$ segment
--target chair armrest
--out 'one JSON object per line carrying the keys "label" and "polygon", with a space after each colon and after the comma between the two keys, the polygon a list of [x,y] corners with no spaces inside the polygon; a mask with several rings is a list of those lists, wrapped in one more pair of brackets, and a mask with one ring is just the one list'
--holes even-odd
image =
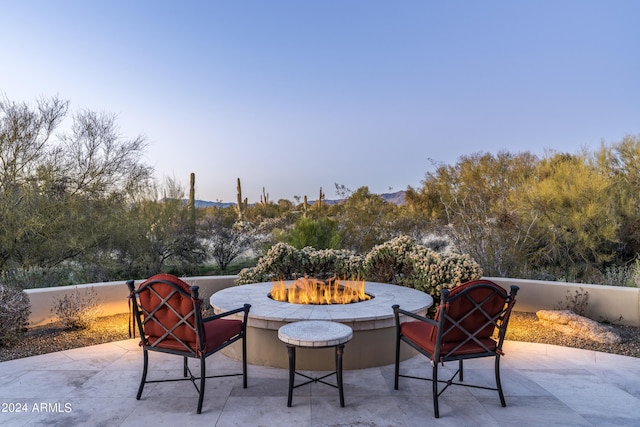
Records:
{"label": "chair armrest", "polygon": [[247,316],[251,306],[250,304],[244,304],[244,306],[239,308],[228,311],[212,316],[202,319],[203,322],[206,322],[226,317],[235,314],[243,312],[245,313],[245,318]]}
{"label": "chair armrest", "polygon": [[432,319],[417,314],[412,312],[401,309],[398,305],[394,305],[393,308],[397,324],[399,325],[399,315],[401,314],[414,319],[427,323],[431,324],[437,327],[438,323]]}

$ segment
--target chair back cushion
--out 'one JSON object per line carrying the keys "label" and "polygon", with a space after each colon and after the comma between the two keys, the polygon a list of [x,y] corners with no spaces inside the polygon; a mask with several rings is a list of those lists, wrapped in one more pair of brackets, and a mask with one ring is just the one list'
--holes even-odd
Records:
{"label": "chair back cushion", "polygon": [[168,274],[158,274],[148,279],[141,284],[137,292],[142,313],[143,330],[150,346],[165,348],[180,351],[196,352],[198,348],[196,310],[200,310],[200,301],[194,301],[191,296],[190,286],[175,276]]}
{"label": "chair back cushion", "polygon": [[[452,289],[445,302],[446,317],[444,323],[442,334],[442,344],[468,340],[470,334],[480,340],[489,339],[495,331],[495,317],[500,315],[505,307],[508,295],[504,289],[493,282],[486,280],[475,280],[463,284]],[[435,343],[437,332],[437,327],[431,331],[431,338]],[[442,314],[439,308],[434,320],[439,321]]]}

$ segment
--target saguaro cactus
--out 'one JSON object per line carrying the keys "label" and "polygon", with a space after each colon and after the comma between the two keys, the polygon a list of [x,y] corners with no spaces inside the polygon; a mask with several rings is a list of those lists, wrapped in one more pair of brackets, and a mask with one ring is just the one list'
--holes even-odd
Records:
{"label": "saguaro cactus", "polygon": [[190,173],[190,186],[188,204],[187,206],[189,211],[190,219],[191,223],[189,224],[193,227],[195,227],[196,218],[195,205],[195,173]]}
{"label": "saguaro cactus", "polygon": [[248,205],[248,201],[246,197],[243,202],[242,195],[240,178],[237,178],[237,201],[236,210],[238,218],[238,221],[244,221],[244,216]]}
{"label": "saguaro cactus", "polygon": [[325,195],[322,190],[322,187],[320,187],[318,199],[316,203],[317,203],[318,209],[318,211],[319,213],[322,207],[322,202],[325,197]]}
{"label": "saguaro cactus", "polygon": [[265,192],[265,187],[263,187],[262,192],[263,193],[261,196],[261,202],[262,206],[266,208],[268,204],[269,194]]}
{"label": "saguaro cactus", "polygon": [[308,204],[307,197],[305,194],[304,198],[303,205],[302,204],[303,216],[305,218],[307,218],[309,205]]}

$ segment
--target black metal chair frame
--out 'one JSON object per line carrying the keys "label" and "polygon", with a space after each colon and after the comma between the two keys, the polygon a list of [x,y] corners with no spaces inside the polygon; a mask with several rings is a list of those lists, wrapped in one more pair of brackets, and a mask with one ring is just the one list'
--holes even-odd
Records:
{"label": "black metal chair frame", "polygon": [[[162,382],[191,381],[199,394],[197,413],[201,413],[204,395],[206,379],[236,376],[243,375],[243,388],[247,388],[246,330],[250,304],[246,304],[242,307],[205,318],[201,314],[201,301],[198,294],[199,286],[190,286],[190,294],[186,292],[177,285],[167,280],[153,280],[146,283],[145,289],[155,294],[161,301],[152,311],[147,311],[140,305],[139,298],[140,289],[135,290],[135,281],[131,280],[126,282],[130,292],[130,298],[133,302],[132,307],[135,323],[137,323],[141,340],[139,345],[143,348],[143,372],[136,399],[140,400],[145,384]],[[205,351],[203,324],[207,322],[244,312],[242,332],[215,348]],[[242,373],[215,375],[206,376],[206,358],[239,340],[242,340]],[[183,378],[177,378],[161,380],[147,380],[149,351],[153,351],[183,356]],[[184,316],[167,303],[177,292],[193,300],[193,309]],[[186,326],[197,335],[198,348],[194,349],[174,334],[175,330],[182,325]],[[165,331],[162,337],[150,344],[144,330],[144,326],[148,321],[153,321]],[[174,325],[163,325],[154,314],[163,306],[168,308],[180,319]],[[163,283],[172,287],[173,291],[168,296],[163,297],[156,292],[151,285],[156,283]],[[180,350],[157,347],[168,336],[183,346],[185,350]],[[189,367],[188,362],[189,357],[200,360],[200,376],[194,376]],[[194,321],[188,321],[193,315]],[[199,379],[199,385],[195,382]]]}
{"label": "black metal chair frame", "polygon": [[[499,396],[502,407],[506,406],[500,378],[500,358],[503,354],[502,348],[511,311],[515,303],[515,297],[520,287],[514,285],[510,286],[510,292],[508,296],[503,289],[494,283],[486,280],[479,280],[474,282],[473,286],[449,298],[450,290],[442,289],[437,321],[399,308],[399,305],[393,305],[396,327],[395,381],[394,388],[398,390],[400,377],[431,381],[432,385],[434,412],[435,418],[439,418],[439,411],[438,398],[449,386],[454,385],[497,391]],[[463,361],[467,359],[481,358],[484,357],[495,357],[495,374],[496,388],[464,383]],[[433,355],[406,337],[401,332],[400,314],[433,325],[437,330],[436,340]],[[429,359],[432,367],[432,378],[428,378],[399,374],[401,340]],[[447,311],[449,304],[459,298],[466,298],[474,307],[458,319],[451,317]],[[465,334],[466,338],[446,353],[441,353],[444,335],[456,328]],[[474,335],[492,324],[497,331],[497,338],[495,350],[489,348]],[[450,361],[459,361],[458,370],[447,380],[438,380],[438,364]],[[496,314],[487,313],[482,306],[497,294],[501,293],[505,301],[503,308]],[[485,319],[484,324],[480,325],[473,331],[466,330],[461,323],[468,317],[477,312],[481,313]],[[494,291],[479,303],[468,295],[468,291],[478,287],[490,288]],[[455,354],[461,347],[472,341],[480,347],[482,351],[470,354]],[[440,391],[438,387],[439,383],[446,384]],[[446,321],[450,322],[450,326],[445,330]],[[455,381],[457,376],[460,382]]]}

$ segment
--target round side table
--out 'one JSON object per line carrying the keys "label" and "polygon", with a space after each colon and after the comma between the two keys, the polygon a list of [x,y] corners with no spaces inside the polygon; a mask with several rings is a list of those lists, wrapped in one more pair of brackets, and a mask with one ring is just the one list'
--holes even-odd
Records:
{"label": "round side table", "polygon": [[[342,359],[345,345],[353,336],[352,328],[340,323],[329,321],[318,321],[310,320],[290,323],[279,328],[278,333],[278,338],[287,345],[289,361],[289,386],[287,407],[292,407],[293,389],[314,382],[319,382],[339,389],[340,405],[344,407],[344,397],[342,375]],[[311,377],[296,371],[296,347],[318,348],[335,347],[335,354],[336,370],[321,377]],[[305,377],[308,381],[294,386],[295,374]],[[337,385],[323,381],[324,379],[335,374]]]}

